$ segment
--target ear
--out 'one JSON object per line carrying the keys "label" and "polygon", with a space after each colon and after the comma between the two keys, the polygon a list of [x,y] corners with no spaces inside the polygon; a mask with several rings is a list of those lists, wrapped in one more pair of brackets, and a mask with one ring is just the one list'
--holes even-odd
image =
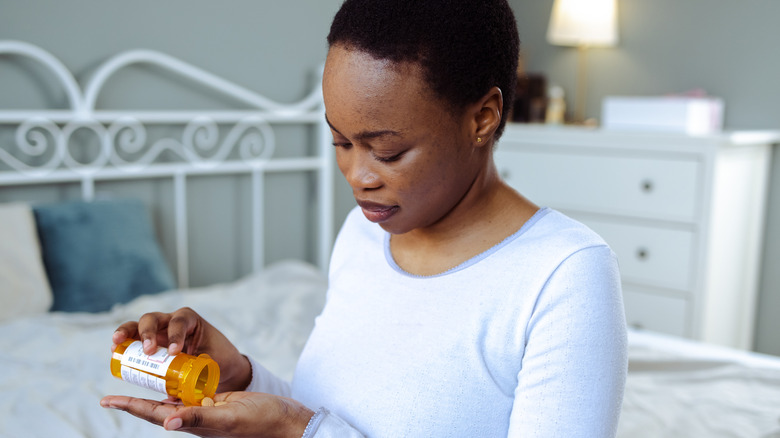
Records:
{"label": "ear", "polygon": [[500,88],[496,87],[492,87],[481,99],[470,107],[470,133],[473,137],[472,142],[477,146],[492,144],[494,140],[493,136],[495,132],[500,124],[503,111],[503,97]]}

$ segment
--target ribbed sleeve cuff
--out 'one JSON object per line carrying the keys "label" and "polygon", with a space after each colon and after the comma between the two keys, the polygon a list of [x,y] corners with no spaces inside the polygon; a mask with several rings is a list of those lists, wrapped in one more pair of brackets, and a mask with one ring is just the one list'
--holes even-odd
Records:
{"label": "ribbed sleeve cuff", "polygon": [[320,408],[314,414],[307,425],[302,438],[365,438],[363,434],[359,432],[339,417],[330,413],[326,408]]}

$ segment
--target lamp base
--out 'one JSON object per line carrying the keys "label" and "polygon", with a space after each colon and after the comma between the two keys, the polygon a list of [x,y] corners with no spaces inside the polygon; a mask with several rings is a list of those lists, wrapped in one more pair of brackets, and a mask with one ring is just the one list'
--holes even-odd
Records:
{"label": "lamp base", "polygon": [[576,83],[575,104],[573,120],[572,121],[576,124],[581,124],[586,120],[585,115],[587,96],[587,71],[588,64],[587,60],[588,50],[588,45],[579,45],[577,49],[577,72]]}

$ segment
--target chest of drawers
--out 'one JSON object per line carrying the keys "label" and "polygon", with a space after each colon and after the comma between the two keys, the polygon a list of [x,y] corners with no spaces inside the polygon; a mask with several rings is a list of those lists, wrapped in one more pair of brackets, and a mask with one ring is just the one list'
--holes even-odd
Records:
{"label": "chest of drawers", "polygon": [[584,223],[602,236],[617,254],[620,265],[628,325],[749,350],[752,346],[771,147],[780,138],[780,134],[772,132],[733,132],[710,136],[694,137],[680,134],[621,132],[569,127],[551,128],[543,126],[509,124],[494,153],[498,170],[507,183],[538,205],[552,207]]}

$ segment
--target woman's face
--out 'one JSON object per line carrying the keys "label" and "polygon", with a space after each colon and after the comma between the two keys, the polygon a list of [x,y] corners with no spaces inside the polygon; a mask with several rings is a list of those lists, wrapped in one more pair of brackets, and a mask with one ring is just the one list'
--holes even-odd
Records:
{"label": "woman's face", "polygon": [[400,234],[434,225],[454,210],[465,196],[484,167],[483,154],[476,153],[466,114],[454,114],[448,105],[433,95],[416,64],[379,60],[364,52],[334,46],[329,51],[324,72],[323,91],[327,119],[332,131],[338,165],[352,189],[355,199],[366,217],[391,233]]}

